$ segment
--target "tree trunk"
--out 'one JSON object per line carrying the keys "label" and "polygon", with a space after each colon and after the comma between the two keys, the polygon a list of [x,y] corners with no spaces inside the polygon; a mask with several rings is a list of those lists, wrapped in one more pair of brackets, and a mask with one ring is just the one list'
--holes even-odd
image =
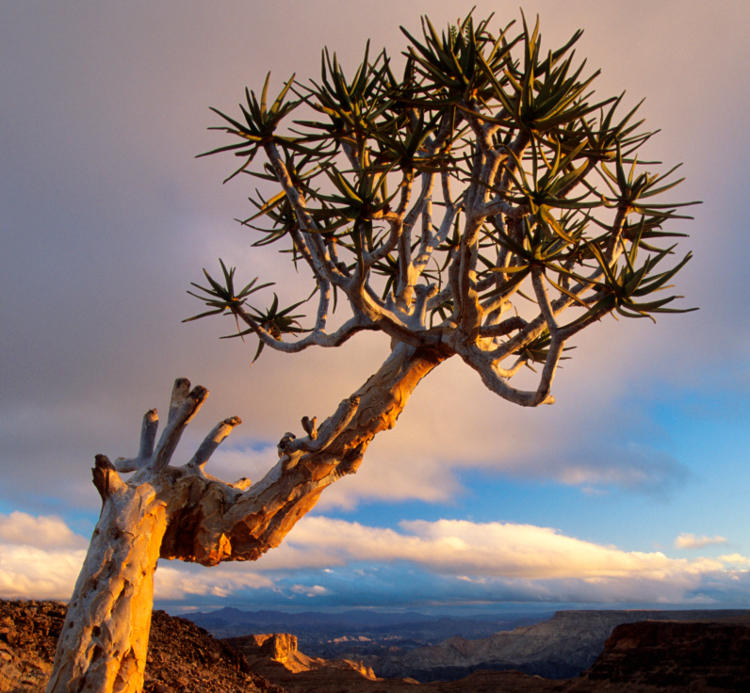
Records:
{"label": "tree trunk", "polygon": [[[315,419],[303,418],[304,437],[286,433],[278,444],[279,461],[260,482],[251,485],[246,478],[230,485],[203,472],[210,455],[240,420],[235,417],[222,421],[211,431],[189,462],[177,468],[168,464],[185,427],[209,393],[201,386],[189,391],[189,381],[178,378],[173,389],[169,417],[158,445],[154,446],[158,418],[154,409],[144,415],[139,456],[133,459],[120,459],[113,465],[104,455],[97,455],[93,481],[102,496],[103,507],[66,616],[47,693],[136,693],[142,690],[153,599],[153,576],[159,556],[210,565],[229,560],[255,560],[270,548],[277,546],[298,520],[314,506],[324,488],[342,476],[356,471],[370,442],[377,433],[391,428],[420,380],[450,355],[446,350],[397,344],[380,369],[318,428]],[[136,472],[125,482],[120,472]]]}
{"label": "tree trunk", "polygon": [[[59,640],[51,679],[47,688],[48,693],[78,692],[97,693],[138,693],[143,685],[153,600],[153,576],[167,522],[165,504],[159,499],[153,486],[146,483],[136,486],[124,485],[104,498],[101,516],[94,530],[91,542],[69,606]],[[98,462],[95,472],[101,468]]]}

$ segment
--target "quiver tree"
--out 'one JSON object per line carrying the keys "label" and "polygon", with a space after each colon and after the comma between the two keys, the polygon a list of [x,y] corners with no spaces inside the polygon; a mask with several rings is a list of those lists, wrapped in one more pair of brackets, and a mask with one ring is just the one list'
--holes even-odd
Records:
{"label": "quiver tree", "polygon": [[[323,50],[320,80],[304,83],[291,77],[272,101],[267,77],[260,96],[249,90],[236,118],[217,111],[232,142],[207,153],[233,152],[242,162],[229,179],[244,173],[262,182],[249,198],[255,210],[242,224],[260,233],[253,246],[276,244],[311,281],[308,298],[284,307],[277,296],[263,302],[265,284],[257,278],[241,288],[227,265],[192,291],[208,308],[197,316],[230,315],[238,329],[230,337],[257,338],[256,359],[266,347],[291,354],[314,346],[335,347],[362,331],[381,331],[390,337],[391,351],[380,368],[323,422],[305,416],[298,435],[286,433],[278,443],[279,460],[260,482],[224,483],[203,471],[209,455],[239,420],[226,419],[211,432],[192,459],[181,467],[169,463],[182,430],[205,398],[207,390],[176,381],[166,428],[155,447],[156,413],[144,417],[139,456],[132,460],[97,459],[93,480],[103,499],[102,514],[72,600],[48,691],[137,691],[141,688],[152,597],[152,576],[158,556],[213,565],[225,560],[253,560],[277,544],[334,480],[357,469],[373,436],[392,427],[417,383],[444,360],[458,355],[499,397],[527,407],[552,402],[551,384],[566,345],[575,334],[611,313],[633,318],[680,310],[669,306],[676,296],[660,293],[690,257],[662,266],[673,255],[672,237],[682,235],[662,228],[684,205],[662,201],[661,195],[680,182],[636,157],[651,135],[636,118],[637,106],[622,113],[623,95],[596,101],[589,89],[595,76],[573,61],[578,32],[558,50],[542,52],[538,26],[490,32],[489,19],[475,23],[471,16],[441,34],[424,18],[421,39],[403,30],[408,42],[399,76],[385,50],[372,59],[368,48],[353,76],[346,76],[335,55]],[[514,378],[525,366],[532,370],[533,386],[522,389]],[[309,319],[301,311],[309,302],[317,302]]]}

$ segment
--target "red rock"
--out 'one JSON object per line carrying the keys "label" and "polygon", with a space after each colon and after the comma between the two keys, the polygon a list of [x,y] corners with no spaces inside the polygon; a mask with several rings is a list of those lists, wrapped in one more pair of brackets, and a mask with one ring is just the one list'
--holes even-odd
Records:
{"label": "red rock", "polygon": [[616,627],[605,644],[604,651],[582,679],[595,685],[604,681],[614,684],[624,684],[635,690],[635,686],[648,686],[671,691],[750,691],[750,623],[692,623],[665,621],[654,621],[626,624]]}

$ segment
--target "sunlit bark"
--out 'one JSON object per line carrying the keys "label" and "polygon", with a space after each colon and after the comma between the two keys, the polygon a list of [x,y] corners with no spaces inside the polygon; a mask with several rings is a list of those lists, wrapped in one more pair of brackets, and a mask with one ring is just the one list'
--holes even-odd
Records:
{"label": "sunlit bark", "polygon": [[[188,321],[213,315],[231,315],[238,336],[258,339],[257,358],[265,347],[290,354],[314,347],[336,347],[363,331],[379,331],[390,337],[393,351],[378,371],[318,426],[316,417],[303,417],[301,435],[285,434],[278,443],[279,459],[261,481],[226,483],[203,471],[210,455],[240,420],[226,418],[211,431],[190,461],[178,467],[170,463],[180,435],[208,393],[180,379],[175,383],[168,421],[156,445],[157,412],[145,414],[138,456],[112,464],[100,455],[93,477],[104,503],[59,644],[49,691],[138,691],[142,684],[155,568],[158,556],[213,565],[226,560],[253,560],[279,543],[333,481],[357,469],[373,436],[392,427],[417,383],[443,360],[458,355],[493,393],[519,406],[553,403],[552,385],[568,339],[613,312],[631,318],[680,311],[666,306],[677,297],[659,294],[690,257],[663,271],[659,263],[672,256],[674,232],[661,230],[683,204],[653,201],[680,181],[646,169],[636,152],[651,136],[634,117],[637,107],[621,115],[622,95],[590,103],[592,79],[573,65],[573,48],[581,31],[556,51],[541,50],[539,27],[527,24],[513,37],[510,25],[493,35],[488,19],[475,22],[471,15],[441,34],[424,17],[421,41],[409,34],[402,78],[398,78],[385,51],[372,60],[368,50],[354,77],[346,77],[336,57],[324,51],[320,81],[301,84],[290,78],[274,101],[268,96],[268,80],[259,97],[249,90],[237,119],[214,109],[235,141],[207,153],[232,152],[244,161],[231,177],[244,172],[277,186],[275,194],[250,198],[256,209],[243,223],[261,233],[259,244],[277,243],[312,280],[306,298],[283,309],[276,294],[268,306],[258,303],[259,292],[272,284],[255,280],[235,287],[235,270],[222,263],[219,280],[204,270],[206,282],[190,292],[208,308]],[[524,365],[536,373],[529,390],[517,388],[512,382]],[[318,301],[307,324],[300,305]],[[270,219],[270,229],[253,226],[257,218]],[[349,313],[328,324],[335,310]]]}
{"label": "sunlit bark", "polygon": [[[57,649],[53,673],[46,692],[136,693],[142,689],[153,598],[153,576],[159,556],[210,565],[229,560],[254,560],[270,548],[277,546],[298,520],[314,506],[323,490],[337,479],[358,469],[367,446],[376,434],[392,428],[418,382],[448,356],[446,351],[398,344],[380,369],[319,426],[307,417],[303,423],[304,436],[285,435],[278,444],[279,459],[264,478],[253,485],[246,479],[233,484],[214,478],[203,471],[209,456],[240,419],[227,419],[214,428],[189,462],[178,467],[169,464],[181,432],[209,393],[199,386],[188,393],[189,383],[183,378],[175,383],[168,422],[159,444],[154,448],[156,413],[153,409],[145,414],[139,457],[112,464],[105,456],[98,455],[93,480],[102,497],[102,512],[73,594]],[[134,472],[131,478],[124,480],[117,469]]]}

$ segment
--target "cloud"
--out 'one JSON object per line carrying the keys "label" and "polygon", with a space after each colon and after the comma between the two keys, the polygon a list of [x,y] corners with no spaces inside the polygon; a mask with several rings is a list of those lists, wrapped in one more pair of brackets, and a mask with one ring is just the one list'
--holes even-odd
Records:
{"label": "cloud", "polygon": [[750,569],[750,558],[744,556],[740,554],[734,553],[735,554],[720,555],[717,560],[721,561],[721,562],[739,569]]}
{"label": "cloud", "polygon": [[290,588],[290,591],[296,594],[300,594],[312,598],[328,594],[329,590],[325,587],[317,584],[312,586],[296,584]]}
{"label": "cloud", "polygon": [[750,559],[738,554],[713,558],[676,559],[662,552],[628,551],[567,536],[552,528],[509,523],[477,523],[453,520],[401,522],[398,530],[374,527],[325,517],[305,517],[292,531],[282,545],[258,561],[257,568],[277,575],[277,585],[283,588],[286,573],[295,570],[328,589],[326,604],[447,605],[465,603],[497,603],[516,601],[557,603],[683,605],[697,607],[715,605],[746,605],[747,599],[742,590],[748,581]]}
{"label": "cloud", "polygon": [[[408,603],[521,600],[598,602],[711,603],[731,587],[736,593],[747,578],[750,559],[739,554],[694,559],[672,558],[661,552],[626,551],[564,535],[553,528],[511,523],[475,523],[463,520],[405,521],[396,530],[319,516],[302,518],[282,545],[253,564],[232,563],[210,568],[173,561],[161,561],[155,575],[155,598],[161,601],[203,603],[227,599],[249,599],[252,594],[271,603],[313,598],[322,605],[337,603]],[[85,555],[85,540],[71,531],[59,518],[14,513],[0,517],[0,597],[68,599]],[[47,528],[44,533],[21,535],[21,530],[31,527]],[[52,545],[55,536],[64,540],[59,546]]]}
{"label": "cloud", "polygon": [[[73,532],[60,518],[52,516],[33,516],[18,511],[0,516],[0,598],[15,599],[49,599],[66,600],[71,596],[75,582],[86,554],[87,540]],[[174,562],[161,561],[155,575],[155,599],[178,600],[197,595],[209,595],[217,597],[226,597],[241,590],[272,589],[273,583],[269,577],[247,570],[247,566],[225,565],[210,569]]]}
{"label": "cloud", "polygon": [[239,566],[231,566],[225,565],[209,568],[181,563],[177,561],[169,562],[161,560],[154,578],[155,600],[182,600],[195,596],[209,596],[225,598],[243,590],[273,589],[273,581],[268,577],[247,569],[247,565]]}
{"label": "cloud", "polygon": [[675,540],[674,544],[676,548],[683,549],[701,549],[710,546],[720,545],[727,543],[727,539],[722,536],[716,536],[712,537],[706,536],[699,536],[689,533],[681,533]]}
{"label": "cloud", "polygon": [[376,562],[405,561],[416,564],[443,575],[481,577],[519,578],[536,580],[577,578],[589,580],[632,577],[663,579],[682,574],[693,574],[724,569],[722,564],[712,559],[673,559],[660,552],[630,552],[566,536],[552,528],[510,523],[475,523],[463,520],[405,521],[400,523],[401,531],[364,526],[358,523],[318,516],[303,518],[288,536],[284,545],[260,560],[258,565],[262,570],[309,566],[340,565],[354,561],[371,561]]}
{"label": "cloud", "polygon": [[558,480],[565,484],[582,487],[589,492],[613,487],[653,495],[661,495],[668,492],[685,481],[689,475],[687,469],[674,456],[633,441],[614,441],[610,440],[608,444],[603,441],[599,448],[590,447],[579,451],[574,449],[567,452],[558,472]]}
{"label": "cloud", "polygon": [[63,520],[54,516],[36,517],[17,511],[6,515],[0,515],[0,597],[13,599],[26,598],[49,599],[68,599],[85,556],[86,539],[73,533]]}
{"label": "cloud", "polygon": [[81,548],[87,546],[87,541],[82,537],[73,533],[61,518],[54,516],[40,516],[36,517],[20,511],[15,511],[8,514],[0,514],[0,543],[15,545],[32,545],[37,548]]}
{"label": "cloud", "polygon": [[0,544],[0,597],[8,599],[48,599],[65,600],[69,598],[85,555],[85,550],[40,548],[29,545],[11,544]]}

